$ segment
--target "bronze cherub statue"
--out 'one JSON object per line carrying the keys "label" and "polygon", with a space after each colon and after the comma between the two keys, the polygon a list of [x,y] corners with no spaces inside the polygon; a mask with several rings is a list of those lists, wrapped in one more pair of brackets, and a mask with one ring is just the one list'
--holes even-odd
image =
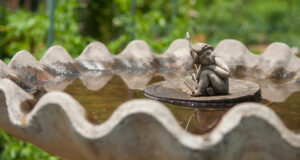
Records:
{"label": "bronze cherub statue", "polygon": [[193,45],[191,44],[190,39],[189,33],[187,31],[187,39],[189,40],[190,52],[193,59],[193,63],[196,69],[195,73],[192,74],[192,78],[186,78],[185,83],[192,91],[192,96],[196,97],[199,96],[207,96],[224,95],[228,94],[229,86],[229,78],[230,72],[229,68],[223,60],[215,56],[214,49],[213,47],[207,44],[203,43],[197,43]]}

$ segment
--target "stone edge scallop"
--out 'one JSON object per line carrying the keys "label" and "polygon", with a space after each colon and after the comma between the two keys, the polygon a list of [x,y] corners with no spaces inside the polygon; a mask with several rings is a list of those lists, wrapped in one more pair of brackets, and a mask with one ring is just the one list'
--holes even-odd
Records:
{"label": "stone edge scallop", "polygon": [[[160,58],[167,57],[175,57],[175,59],[186,60],[190,59],[187,40],[181,39],[176,39],[171,43],[166,51],[161,54],[156,54],[152,51],[150,46],[144,41],[140,40],[134,40],[129,43],[121,53],[115,55],[111,54],[107,48],[103,43],[99,42],[93,42],[87,45],[85,49],[82,52],[77,58],[73,59],[67,51],[63,47],[59,46],[53,46],[49,48],[39,62],[39,63],[44,65],[48,65],[59,62],[62,63],[72,63],[82,61],[99,61],[101,62],[106,61],[113,62],[113,59],[118,57],[127,58],[135,58],[144,62],[148,61],[152,61],[154,57]],[[253,67],[262,63],[268,63],[273,66],[278,61],[286,61],[287,68],[291,69],[295,69],[295,65],[299,64],[300,60],[291,52],[291,48],[284,43],[277,42],[271,43],[263,53],[259,55],[256,55],[249,51],[247,47],[244,44],[237,40],[229,39],[221,40],[215,49],[218,56],[223,57],[227,61],[233,61],[236,65],[236,61],[240,61],[240,64],[245,64],[250,67]],[[23,52],[18,52],[15,56],[22,53],[28,51],[21,51]],[[252,62],[246,61],[250,59],[249,58],[254,59],[250,61]],[[300,66],[300,65],[296,66],[297,70]]]}
{"label": "stone edge scallop", "polygon": [[[1,98],[5,99],[1,105],[1,127],[19,137],[26,140],[29,136],[23,131],[42,122],[37,122],[36,117],[42,114],[45,115],[49,104],[53,104],[57,105],[62,114],[68,122],[66,122],[75,132],[80,134],[85,139],[89,139],[98,140],[110,134],[113,129],[119,125],[121,125],[123,120],[129,117],[139,114],[145,114],[150,116],[161,124],[173,137],[179,141],[181,145],[193,150],[201,150],[215,145],[220,142],[223,138],[241,123],[242,119],[254,116],[266,122],[277,130],[277,131],[286,142],[292,146],[300,149],[300,135],[290,131],[286,127],[274,112],[265,106],[257,103],[245,103],[234,106],[229,112],[225,114],[220,122],[215,129],[206,135],[196,135],[185,132],[183,128],[179,126],[176,120],[170,111],[162,104],[158,102],[149,100],[132,100],[120,105],[118,109],[114,111],[110,118],[100,125],[95,125],[87,121],[84,109],[79,103],[66,93],[60,92],[51,92],[44,95],[30,112],[23,112],[21,103],[32,98],[32,96],[24,91],[11,81],[7,79],[0,79],[0,90]],[[43,118],[38,120],[50,121]],[[37,126],[37,133],[39,130]]]}

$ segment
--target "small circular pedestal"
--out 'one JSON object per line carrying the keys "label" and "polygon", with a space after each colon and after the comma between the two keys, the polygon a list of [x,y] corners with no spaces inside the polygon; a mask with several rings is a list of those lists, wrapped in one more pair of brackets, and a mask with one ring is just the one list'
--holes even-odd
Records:
{"label": "small circular pedestal", "polygon": [[179,79],[174,79],[166,81],[155,83],[146,87],[144,91],[146,96],[152,99],[161,101],[173,104],[180,105],[196,107],[230,107],[238,103],[245,102],[253,101],[257,101],[261,99],[260,90],[259,86],[255,83],[249,81],[234,79],[229,79],[229,92],[227,95],[211,96],[192,97],[191,92],[184,83],[184,78],[177,78]]}

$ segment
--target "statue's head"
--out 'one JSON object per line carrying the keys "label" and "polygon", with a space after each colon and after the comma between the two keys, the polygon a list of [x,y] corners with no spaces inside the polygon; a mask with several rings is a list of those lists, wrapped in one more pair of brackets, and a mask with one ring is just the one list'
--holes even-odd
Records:
{"label": "statue's head", "polygon": [[193,45],[191,51],[192,52],[196,53],[197,57],[197,61],[202,65],[209,65],[213,63],[214,61],[214,55],[213,48],[214,50],[213,46],[203,43],[197,43]]}

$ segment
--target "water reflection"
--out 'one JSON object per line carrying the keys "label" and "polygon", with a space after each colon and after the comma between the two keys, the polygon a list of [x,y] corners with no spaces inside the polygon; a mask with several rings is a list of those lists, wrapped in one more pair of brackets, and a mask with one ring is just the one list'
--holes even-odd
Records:
{"label": "water reflection", "polygon": [[178,106],[170,104],[165,103],[166,106],[171,110],[173,114],[176,118],[181,126],[187,131],[196,134],[202,134],[211,131],[218,123],[222,117],[228,110],[228,108],[205,108],[195,109],[190,107]]}
{"label": "water reflection", "polygon": [[95,91],[102,89],[112,78],[113,76],[113,74],[109,73],[103,73],[99,72],[101,73],[91,73],[85,74],[85,75],[80,77],[80,79],[82,82],[84,86],[90,90]]}
{"label": "water reflection", "polygon": [[[120,76],[113,76],[106,84],[105,86],[98,90],[92,90],[87,88],[82,80],[83,79],[77,79],[70,85],[64,90],[66,92],[73,96],[77,101],[84,106],[87,112],[87,119],[93,123],[98,124],[102,123],[109,118],[117,107],[126,101],[133,99],[140,98],[146,98],[141,90],[134,90],[129,88]],[[220,119],[222,115],[226,112],[226,109],[194,109],[190,107],[178,106],[165,103],[165,104],[171,111],[180,124],[183,128],[187,128],[187,131],[194,133],[201,134],[206,132],[212,129],[217,123]],[[147,83],[149,84],[164,80],[162,76],[156,75]]]}
{"label": "water reflection", "polygon": [[218,123],[222,117],[228,110],[229,109],[223,108],[209,108],[205,109],[197,109],[195,113],[195,118],[197,125],[197,134],[201,134],[209,131],[213,129]]}
{"label": "water reflection", "polygon": [[284,82],[278,83],[277,83],[269,79],[257,79],[247,76],[249,77],[238,78],[236,79],[241,79],[251,81],[256,83],[260,86],[262,97],[262,98],[273,102],[282,102],[286,101],[289,96],[295,92],[300,91],[300,85],[294,82],[292,83],[288,82],[282,83]]}
{"label": "water reflection", "polygon": [[276,112],[276,113],[281,119],[288,128],[294,131],[300,130],[300,92],[294,92],[286,101],[282,102],[273,102],[266,100],[262,100],[264,101],[260,102],[268,106],[274,111]]}
{"label": "water reflection", "polygon": [[129,89],[143,90],[147,84],[151,81],[153,74],[154,73],[148,72],[144,73],[142,73],[136,74],[134,73],[130,74],[126,73],[128,74],[122,74],[120,75],[123,81],[125,82]]}
{"label": "water reflection", "polygon": [[[73,83],[66,87],[65,91],[74,97],[78,102],[84,106],[87,112],[87,117],[90,122],[97,124],[101,123],[109,118],[119,105],[129,100],[139,98],[146,98],[141,89],[150,84],[164,80],[165,80],[165,76],[151,73],[143,74],[145,73],[137,75],[131,74],[111,75],[113,74],[93,75],[79,78],[73,81]],[[189,107],[172,105],[165,103],[165,104],[171,111],[182,127],[187,129],[188,132],[198,134],[202,134],[210,131],[217,125],[221,118],[229,109],[223,108],[206,108],[196,109]],[[296,130],[300,128],[300,92],[296,92],[289,97],[285,102],[274,102],[263,99],[262,103],[267,105],[274,110],[283,121],[289,129]],[[278,85],[274,91],[274,83],[271,91],[274,92],[286,93],[285,89],[289,89],[289,87],[282,87]],[[267,85],[267,87],[271,85]]]}
{"label": "water reflection", "polygon": [[90,90],[84,85],[80,79],[76,79],[72,84],[67,87],[64,91],[68,93],[76,99],[80,104],[84,106],[87,112],[87,117],[91,122],[96,123],[101,123],[109,118],[109,117],[117,107],[126,101],[136,98],[143,97],[142,91],[136,90],[130,90],[127,86],[122,80],[119,76],[113,76],[107,84],[99,90],[93,91],[95,90]]}

